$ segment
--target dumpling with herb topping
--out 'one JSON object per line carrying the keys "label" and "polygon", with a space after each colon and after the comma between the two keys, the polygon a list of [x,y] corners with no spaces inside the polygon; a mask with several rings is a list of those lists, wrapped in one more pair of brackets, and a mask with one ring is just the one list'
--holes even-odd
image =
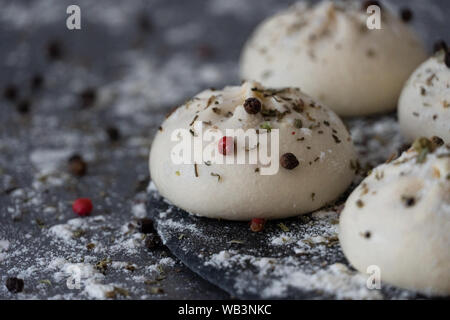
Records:
{"label": "dumpling with herb topping", "polygon": [[[241,57],[241,78],[248,80],[256,80],[267,86],[274,87],[292,86],[299,87],[306,93],[327,105],[341,116],[351,116],[366,115],[395,110],[402,87],[415,68],[426,59],[426,52],[420,39],[410,28],[408,24],[410,15],[402,20],[376,1],[343,1],[339,2],[323,1],[313,5],[306,1],[302,1],[292,7],[264,21],[256,30],[252,37],[247,41]],[[380,29],[369,29],[367,25],[370,16],[367,12],[367,8],[377,3],[381,8],[380,19]]]}
{"label": "dumpling with herb topping", "polygon": [[431,140],[420,138],[414,143],[413,147],[396,160],[378,167],[350,195],[340,216],[339,237],[344,254],[352,265],[361,272],[367,274],[369,266],[377,266],[382,281],[399,287],[416,291],[429,295],[450,295],[450,145],[444,146],[442,140],[436,137]]}
{"label": "dumpling with herb topping", "polygon": [[450,50],[445,43],[441,43],[440,47],[437,53],[420,66],[413,74],[405,86],[402,93],[399,101],[398,114],[401,132],[410,141],[422,136],[430,137],[435,136],[441,137],[446,143],[450,143]]}
{"label": "dumpling with herb topping", "polygon": [[[298,89],[292,88],[268,89],[255,82],[245,82],[241,86],[227,87],[222,90],[207,90],[200,93],[170,114],[162,124],[153,142],[150,154],[150,167],[151,177],[161,195],[177,206],[195,215],[233,220],[250,220],[254,218],[273,219],[293,216],[314,211],[335,200],[348,188],[354,177],[357,159],[349,133],[337,115],[326,107],[317,103]],[[180,155],[187,155],[187,162]]]}

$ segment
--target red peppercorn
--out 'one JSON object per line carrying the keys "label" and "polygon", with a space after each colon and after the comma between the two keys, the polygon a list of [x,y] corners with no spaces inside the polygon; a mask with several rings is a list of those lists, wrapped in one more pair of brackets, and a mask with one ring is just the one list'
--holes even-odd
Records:
{"label": "red peppercorn", "polygon": [[76,200],[75,200],[72,206],[73,211],[80,216],[89,216],[93,209],[93,205],[90,199],[86,198],[80,198]]}
{"label": "red peppercorn", "polygon": [[444,60],[447,67],[450,68],[450,51],[448,51],[445,56]]}
{"label": "red peppercorn", "polygon": [[253,218],[251,221],[250,226],[250,230],[253,232],[259,232],[263,230],[265,222],[266,222],[265,219],[259,218]]}
{"label": "red peppercorn", "polygon": [[224,136],[219,142],[218,145],[218,149],[220,154],[224,155],[228,155],[233,154],[234,150],[234,140],[232,137],[228,137]]}

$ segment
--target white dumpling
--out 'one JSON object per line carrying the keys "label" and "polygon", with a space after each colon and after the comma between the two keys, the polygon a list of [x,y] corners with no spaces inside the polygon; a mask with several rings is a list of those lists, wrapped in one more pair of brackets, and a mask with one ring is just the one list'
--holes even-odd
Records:
{"label": "white dumpling", "polygon": [[[354,177],[356,155],[349,133],[337,115],[325,106],[318,104],[298,89],[286,88],[277,90],[267,89],[254,82],[247,82],[238,87],[227,87],[222,90],[205,90],[180,107],[164,121],[153,142],[150,155],[150,165],[151,177],[160,193],[172,203],[191,213],[208,217],[235,220],[249,220],[253,218],[275,219],[293,216],[313,211],[336,199],[348,188]],[[194,121],[202,121],[204,126],[203,130],[211,129],[215,132],[223,132],[227,129],[256,129],[261,137],[263,129],[279,130],[279,142],[278,155],[270,164],[279,169],[273,174],[260,174],[265,167],[259,162],[252,164],[220,164],[204,162],[175,164],[170,157],[177,142],[170,141],[174,130],[182,128],[190,130],[189,140],[199,135],[194,126]],[[246,153],[250,150],[261,149],[261,145],[236,145],[236,149]],[[246,101],[257,101],[261,110],[246,110]],[[224,156],[233,159],[234,154]]]}

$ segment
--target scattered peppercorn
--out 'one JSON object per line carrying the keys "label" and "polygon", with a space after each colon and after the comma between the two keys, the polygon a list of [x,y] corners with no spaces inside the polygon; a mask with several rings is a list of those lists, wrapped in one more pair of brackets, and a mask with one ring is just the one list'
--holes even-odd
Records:
{"label": "scattered peppercorn", "polygon": [[380,2],[375,0],[369,0],[364,2],[363,3],[362,8],[365,12],[368,8],[369,7],[373,5],[377,6],[381,8],[382,7]]}
{"label": "scattered peppercorn", "polygon": [[445,41],[444,40],[441,40],[437,41],[434,45],[434,53],[436,53],[442,50],[444,50],[446,52],[448,51],[448,47]]}
{"label": "scattered peppercorn", "polygon": [[413,197],[407,196],[402,196],[402,201],[406,207],[411,207],[415,205],[416,201],[417,200]]}
{"label": "scattered peppercorn", "polygon": [[303,124],[301,119],[295,119],[294,122],[294,127],[300,129],[303,127]]}
{"label": "scattered peppercorn", "polygon": [[143,13],[145,14],[140,14],[137,19],[139,29],[143,32],[148,33],[152,31],[153,27],[153,26],[147,14]]}
{"label": "scattered peppercorn", "polygon": [[370,239],[371,237],[371,232],[370,231],[366,231],[363,235],[366,239]]}
{"label": "scattered peppercorn", "polygon": [[11,84],[5,87],[4,90],[3,94],[4,98],[10,101],[13,101],[17,99],[18,95],[18,91],[16,86]]}
{"label": "scattered peppercorn", "polygon": [[93,205],[91,200],[87,198],[80,198],[76,200],[75,200],[72,206],[73,211],[80,216],[86,216],[90,215],[93,209]]}
{"label": "scattered peppercorn", "polygon": [[147,290],[152,294],[162,294],[164,293],[164,289],[160,287],[151,287]]}
{"label": "scattered peppercorn", "polygon": [[108,127],[107,129],[106,127],[106,132],[110,141],[113,142],[118,142],[116,141],[120,140],[121,135],[119,129],[115,127]]}
{"label": "scattered peppercorn", "polygon": [[359,208],[363,208],[364,206],[364,202],[361,200],[357,200],[356,204]]}
{"label": "scattered peppercorn", "polygon": [[423,163],[426,161],[427,157],[428,154],[434,152],[438,145],[426,138],[422,137],[415,140],[412,146],[412,147],[418,154],[417,158],[416,159],[418,163]]}
{"label": "scattered peppercorn", "polygon": [[265,221],[266,223],[265,219],[257,218],[253,218],[250,223],[250,230],[253,232],[260,232],[264,229]]}
{"label": "scattered peppercorn", "polygon": [[250,114],[256,114],[259,112],[260,112],[262,105],[261,107],[261,102],[256,98],[247,98],[244,103],[244,107],[247,113]]}
{"label": "scattered peppercorn", "polygon": [[147,176],[138,180],[135,190],[136,193],[139,193],[144,191],[147,190],[148,184],[149,186],[150,178],[151,177]]}
{"label": "scattered peppercorn", "polygon": [[69,172],[75,176],[80,177],[84,176],[87,172],[87,164],[80,155],[76,154],[70,157],[68,161]]}
{"label": "scattered peppercorn", "polygon": [[51,60],[58,60],[62,58],[63,54],[63,50],[61,45],[59,41],[55,40],[53,40],[47,44],[47,57]]}
{"label": "scattered peppercorn", "polygon": [[95,103],[97,96],[95,89],[91,88],[87,88],[81,92],[80,95],[81,103],[83,108],[86,108],[91,106]]}
{"label": "scattered peppercorn", "polygon": [[233,153],[234,151],[234,139],[231,137],[227,137],[225,136],[221,138],[218,144],[218,149],[220,154],[225,155],[229,155]]}
{"label": "scattered peppercorn", "polygon": [[286,169],[291,170],[295,168],[299,165],[299,162],[294,154],[290,153],[285,153],[287,154],[283,154],[280,158],[280,163],[282,167]]}
{"label": "scattered peppercorn", "polygon": [[24,283],[23,279],[20,279],[15,277],[11,277],[6,279],[6,286],[9,291],[13,293],[17,293],[22,292],[24,287]]}
{"label": "scattered peppercorn", "polygon": [[152,233],[156,233],[155,228],[154,230],[154,225],[152,220],[147,218],[143,218],[145,219],[140,219],[138,222],[139,231],[142,233],[147,234]]}
{"label": "scattered peppercorn", "polygon": [[31,103],[29,102],[31,101],[24,99],[26,100],[19,101],[16,106],[17,111],[22,114],[25,114],[29,113]]}
{"label": "scattered peppercorn", "polygon": [[403,21],[403,22],[407,23],[411,21],[413,18],[413,12],[408,8],[402,8],[400,12],[400,16]]}
{"label": "scattered peppercorn", "polygon": [[198,46],[196,50],[199,57],[203,59],[209,59],[213,57],[214,55],[214,50],[210,45],[204,44],[202,44]]}
{"label": "scattered peppercorn", "polygon": [[31,79],[31,87],[33,90],[37,90],[41,89],[44,83],[44,79],[42,75],[38,74],[35,74]]}
{"label": "scattered peppercorn", "polygon": [[151,233],[146,235],[145,243],[145,247],[148,249],[153,249],[160,246],[162,243],[162,242],[159,236],[155,233]]}

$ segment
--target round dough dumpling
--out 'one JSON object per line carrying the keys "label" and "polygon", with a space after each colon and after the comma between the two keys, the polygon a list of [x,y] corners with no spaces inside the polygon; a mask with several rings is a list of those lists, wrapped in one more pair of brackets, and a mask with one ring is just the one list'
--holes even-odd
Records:
{"label": "round dough dumpling", "polygon": [[314,211],[338,198],[352,182],[355,172],[356,156],[349,133],[337,115],[325,106],[319,104],[296,88],[267,89],[255,82],[244,82],[242,86],[226,87],[222,90],[207,90],[200,93],[170,114],[163,123],[152,144],[150,155],[150,167],[151,177],[161,195],[177,206],[193,214],[214,218],[233,220],[250,220],[254,218],[273,219],[293,216]]}
{"label": "round dough dumpling", "polygon": [[[256,80],[267,86],[274,87],[294,86],[301,88],[304,92],[333,109],[340,116],[351,116],[366,115],[395,110],[402,87],[415,68],[426,59],[425,49],[421,41],[405,22],[380,5],[381,9],[380,22],[381,29],[368,29],[367,22],[372,15],[367,13],[367,4],[363,4],[359,1],[345,1],[339,2],[324,1],[312,6],[306,2],[301,2],[287,10],[267,19],[256,30],[245,46],[241,58],[241,78],[249,80]],[[370,23],[377,21],[371,18]]]}
{"label": "round dough dumpling", "polygon": [[438,136],[442,138],[446,143],[450,143],[450,53],[443,49],[420,66],[413,74],[406,84],[399,100],[398,114],[401,133],[410,141],[423,136],[427,137]]}
{"label": "round dough dumpling", "polygon": [[386,283],[432,296],[450,296],[450,145],[444,146],[442,139],[434,137],[432,141],[425,138],[418,139],[409,150],[396,160],[378,167],[355,189],[348,199],[340,216],[339,236],[341,245],[345,255],[351,264],[362,273],[367,274],[369,266],[378,266],[381,283]]}

